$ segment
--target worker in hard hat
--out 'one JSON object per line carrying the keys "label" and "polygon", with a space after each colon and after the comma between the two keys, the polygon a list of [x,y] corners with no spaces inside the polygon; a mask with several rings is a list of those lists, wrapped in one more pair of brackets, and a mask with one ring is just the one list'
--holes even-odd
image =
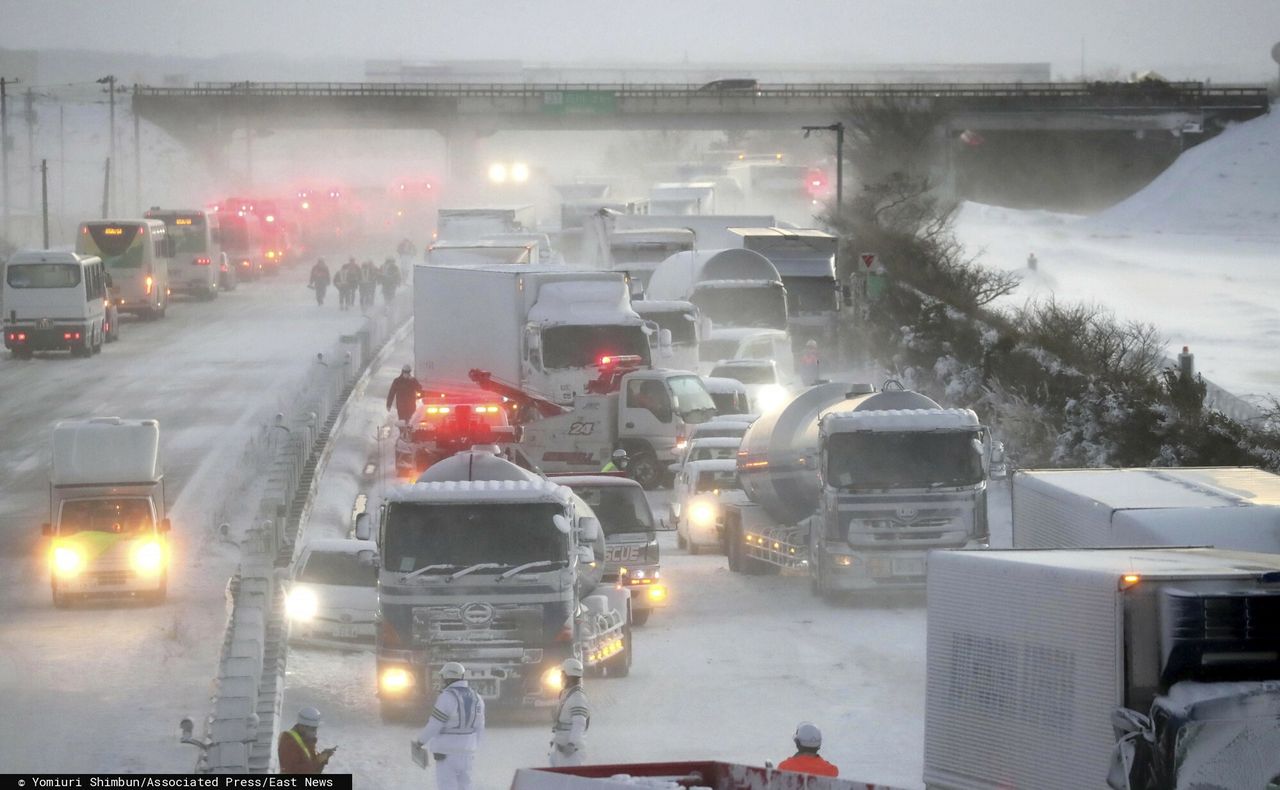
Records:
{"label": "worker in hard hat", "polygon": [[799,360],[798,370],[802,383],[807,386],[819,383],[820,369],[820,360],[817,341],[811,338],[806,343]]}
{"label": "worker in hard hat", "polygon": [[605,473],[614,472],[625,472],[628,464],[628,455],[625,449],[619,448],[612,453],[610,460],[606,462],[600,471]]}
{"label": "worker in hard hat", "polygon": [[278,742],[279,774],[318,774],[323,771],[337,747],[332,747],[316,752],[317,733],[321,720],[321,713],[315,707],[304,707],[299,712],[294,727],[281,733]]}
{"label": "worker in hard hat", "polygon": [[793,738],[797,752],[792,756],[782,761],[778,766],[779,770],[796,772],[837,778],[839,772],[836,766],[822,758],[818,753],[822,744],[822,734],[818,727],[809,722],[801,722],[796,728]]}
{"label": "worker in hard hat", "polygon": [[465,680],[466,669],[459,662],[447,662],[440,671],[442,687],[426,725],[413,742],[414,748],[427,749],[436,762],[436,779],[438,790],[467,790],[471,787],[475,753],[483,737],[485,726],[485,708],[483,699]]}
{"label": "worker in hard hat", "polygon": [[575,658],[568,658],[561,665],[563,686],[553,720],[552,740],[549,757],[551,767],[577,766],[585,763],[585,734],[590,724],[590,703],[582,687],[583,663]]}

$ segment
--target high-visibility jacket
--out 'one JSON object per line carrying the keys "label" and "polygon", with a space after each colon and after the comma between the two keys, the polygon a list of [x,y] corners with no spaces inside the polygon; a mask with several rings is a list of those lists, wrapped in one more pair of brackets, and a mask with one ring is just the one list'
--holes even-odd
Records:
{"label": "high-visibility jacket", "polygon": [[577,751],[585,750],[585,734],[590,724],[590,703],[581,685],[573,685],[566,688],[561,692],[557,709],[553,718],[553,744],[557,746],[570,746]]}
{"label": "high-visibility jacket", "polygon": [[612,460],[610,460],[602,467],[601,472],[617,472],[621,471],[614,463]]}
{"label": "high-visibility jacket", "polygon": [[451,683],[439,693],[427,724],[416,739],[434,753],[445,754],[457,754],[475,752],[482,739],[485,727],[485,711],[483,698],[462,679]]}
{"label": "high-visibility jacket", "polygon": [[279,773],[284,774],[320,774],[323,770],[327,761],[317,758],[315,752],[315,741],[305,738],[294,728],[281,732],[278,743],[278,751]]}
{"label": "high-visibility jacket", "polygon": [[829,777],[835,777],[839,775],[838,768],[815,753],[800,752],[781,762],[778,767],[779,770],[796,772]]}

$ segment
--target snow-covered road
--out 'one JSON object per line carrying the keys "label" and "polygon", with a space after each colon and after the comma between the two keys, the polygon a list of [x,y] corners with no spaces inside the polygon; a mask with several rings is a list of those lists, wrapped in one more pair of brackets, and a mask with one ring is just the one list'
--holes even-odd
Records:
{"label": "snow-covered road", "polygon": [[[663,571],[672,589],[672,604],[635,632],[635,664],[625,679],[588,679],[587,686],[594,708],[589,745],[592,762],[622,762],[711,758],[759,764],[789,756],[794,725],[805,718],[820,724],[827,736],[823,752],[841,767],[843,776],[907,787],[920,787],[923,759],[925,624],[923,597],[829,606],[811,595],[807,580],[791,577],[751,577],[729,573],[723,556],[691,556],[676,549],[672,533],[662,533]],[[382,724],[377,708],[373,651],[332,651],[298,647],[290,650],[284,712],[287,727],[300,707],[314,705],[322,711],[321,746],[340,745],[330,770],[354,773],[356,787],[416,787],[428,781],[409,759],[407,744],[415,728]],[[371,486],[362,474],[366,459],[376,452],[375,429],[385,418],[384,397],[396,364],[410,350],[408,344],[392,353],[352,411],[322,482],[308,535],[333,538],[346,532],[353,496]],[[530,721],[492,723],[478,765],[477,788],[507,788],[517,767],[545,764],[549,713]],[[1000,482],[991,495],[993,541],[1009,545],[1008,489]],[[667,494],[652,495],[656,512]]]}
{"label": "snow-covered road", "polygon": [[[247,440],[299,385],[320,351],[328,351],[342,334],[359,328],[359,313],[339,313],[333,303],[318,309],[298,270],[269,281],[245,285],[211,303],[175,303],[161,322],[124,321],[121,340],[89,360],[50,354],[31,361],[0,359],[0,649],[0,765],[7,771],[190,771],[196,754],[176,742],[176,723],[183,715],[204,716],[225,618],[223,589],[236,561],[236,548],[217,540],[212,513],[240,493],[227,489]],[[168,603],[157,607],[112,603],[54,610],[39,524],[46,520],[49,429],[59,419],[104,415],[159,419],[167,494],[173,524],[174,558]]]}

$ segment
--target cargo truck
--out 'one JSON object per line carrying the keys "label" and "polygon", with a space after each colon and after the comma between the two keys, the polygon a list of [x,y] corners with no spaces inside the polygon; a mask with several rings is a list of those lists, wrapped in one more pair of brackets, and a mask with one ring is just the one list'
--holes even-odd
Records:
{"label": "cargo truck", "polygon": [[439,691],[439,671],[445,662],[460,661],[467,669],[467,681],[491,706],[513,708],[555,705],[560,687],[559,663],[573,656],[594,672],[624,677],[630,669],[632,616],[628,589],[601,583],[606,543],[599,523],[584,502],[569,490],[490,453],[472,450],[433,465],[415,484],[394,487],[384,496],[379,515],[378,631],[376,649],[378,695],[384,720],[422,718]]}
{"label": "cargo truck", "polygon": [[738,455],[738,474],[750,504],[724,506],[722,519],[730,570],[759,574],[797,568],[807,571],[815,593],[827,599],[851,591],[924,588],[927,551],[939,548],[975,548],[987,545],[987,432],[970,409],[943,409],[935,401],[889,382],[881,393],[867,385],[823,384],[802,391],[779,410],[761,417],[745,431]]}
{"label": "cargo truck", "polygon": [[1032,788],[1039,790],[1097,790],[1101,788],[1264,788],[1280,771],[1280,556],[1189,548],[1127,548],[1121,549],[941,551],[930,554],[928,571],[927,652],[924,783],[933,790]]}
{"label": "cargo truck", "polygon": [[531,231],[536,227],[536,216],[534,207],[530,205],[512,205],[468,208],[439,208],[437,214],[436,239],[444,241],[475,241],[489,234],[512,233]]}
{"label": "cargo truck", "polygon": [[566,405],[586,392],[586,385],[595,378],[601,357],[637,356],[647,365],[651,360],[649,335],[653,330],[631,307],[623,276],[606,272],[576,271],[554,266],[481,265],[466,267],[418,265],[415,270],[415,360],[417,376],[425,392],[473,390],[468,371],[479,368],[502,382]]}
{"label": "cargo truck", "polygon": [[1254,468],[1221,467],[1213,468],[1167,468],[1028,470],[1015,472],[1011,487],[1014,548],[1083,548],[1087,547],[1209,545],[1219,548],[1280,554],[1280,476]]}
{"label": "cargo truck", "polygon": [[41,530],[50,540],[51,596],[56,607],[66,607],[72,600],[93,597],[135,597],[158,603],[166,598],[169,560],[168,533],[171,527],[165,508],[164,481],[159,452],[159,426],[155,420],[126,420],[116,417],[60,422],[54,428],[49,494],[49,519]]}
{"label": "cargo truck", "polygon": [[740,239],[740,246],[764,255],[777,269],[786,290],[788,314],[788,330],[797,351],[811,338],[830,353],[835,352],[842,295],[837,276],[836,261],[838,238],[821,230],[767,227],[761,228],[735,228],[728,230]]}

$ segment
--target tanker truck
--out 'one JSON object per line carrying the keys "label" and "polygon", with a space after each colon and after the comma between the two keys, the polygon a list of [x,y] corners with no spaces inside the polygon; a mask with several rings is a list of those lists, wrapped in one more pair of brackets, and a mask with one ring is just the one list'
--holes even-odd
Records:
{"label": "tanker truck", "polygon": [[986,546],[988,535],[986,502],[990,437],[971,409],[948,409],[891,381],[878,393],[870,385],[824,384],[806,389],[779,410],[754,422],[744,436],[737,458],[738,475],[749,502],[724,506],[722,532],[731,571],[759,574],[797,568],[808,573],[814,592],[827,600],[852,591],[924,588],[926,552],[933,549]]}
{"label": "tanker truck", "polygon": [[439,672],[444,663],[457,660],[467,667],[467,680],[491,707],[517,708],[555,704],[560,688],[559,663],[574,656],[596,673],[624,676],[630,670],[632,614],[628,589],[602,582],[606,545],[601,526],[589,506],[569,489],[479,449],[457,454],[430,467],[415,484],[390,488],[379,511],[378,627],[376,641],[378,695],[384,721],[422,717],[438,692]]}

